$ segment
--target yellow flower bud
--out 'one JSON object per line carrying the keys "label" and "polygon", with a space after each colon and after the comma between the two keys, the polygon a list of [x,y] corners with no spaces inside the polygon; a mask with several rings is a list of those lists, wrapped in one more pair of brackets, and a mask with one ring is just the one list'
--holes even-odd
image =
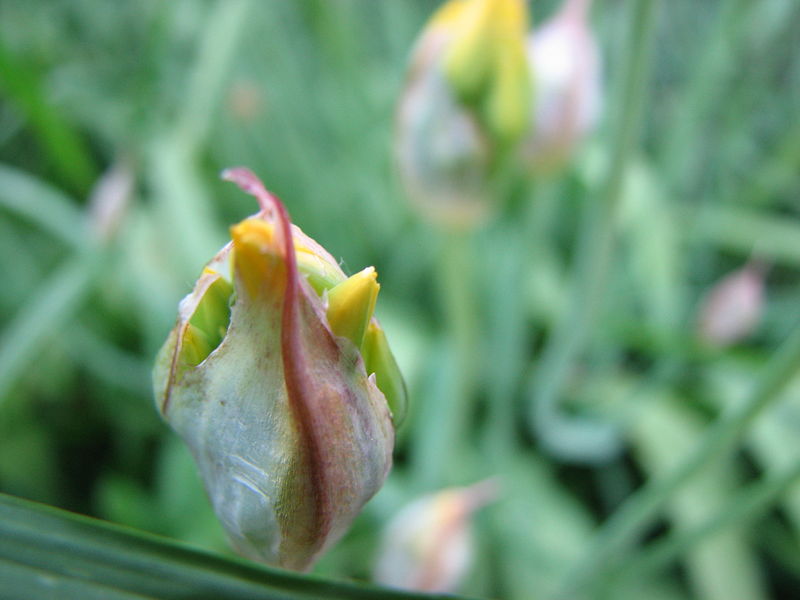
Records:
{"label": "yellow flower bud", "polygon": [[[245,169],[232,169],[224,175],[260,200],[261,211],[231,228],[232,239],[206,267],[193,290],[180,304],[177,324],[161,350],[154,371],[155,400],[163,417],[184,439],[195,458],[211,502],[234,547],[247,557],[288,568],[304,570],[342,535],[367,500],[379,489],[389,470],[394,439],[394,422],[380,381],[403,382],[394,359],[375,365],[363,355],[370,330],[381,330],[373,315],[379,285],[373,268],[347,279],[332,256],[290,222],[283,205],[266,191],[254,175]],[[402,383],[390,387],[396,405],[406,405]]]}
{"label": "yellow flower bud", "polygon": [[525,0],[450,0],[435,14],[420,36],[413,53],[405,88],[399,103],[397,118],[396,152],[400,174],[411,198],[430,219],[452,226],[469,226],[483,219],[490,207],[489,179],[500,159],[527,131],[530,112],[531,91],[525,48],[525,33],[528,21]]}
{"label": "yellow flower bud", "polygon": [[461,11],[453,11],[446,25],[451,31],[452,39],[445,51],[444,66],[447,80],[463,104],[476,108],[478,118],[483,124],[493,142],[502,146],[513,142],[523,134],[527,123],[530,99],[529,81],[524,48],[528,19],[525,0],[463,0],[455,6],[460,6]]}

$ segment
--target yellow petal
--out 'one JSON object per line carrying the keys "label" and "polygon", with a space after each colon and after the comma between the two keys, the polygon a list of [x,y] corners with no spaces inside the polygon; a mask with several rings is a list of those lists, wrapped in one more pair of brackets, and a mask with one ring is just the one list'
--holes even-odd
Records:
{"label": "yellow petal", "polygon": [[374,312],[377,297],[380,286],[377,282],[377,273],[373,267],[368,267],[329,290],[327,316],[329,325],[334,334],[351,340],[357,348],[361,348],[368,325]]}
{"label": "yellow petal", "polygon": [[233,242],[233,268],[235,275],[251,298],[266,295],[275,297],[282,296],[285,285],[285,276],[283,261],[279,254],[280,250],[276,241],[274,228],[272,224],[257,218],[249,218],[230,228]]}

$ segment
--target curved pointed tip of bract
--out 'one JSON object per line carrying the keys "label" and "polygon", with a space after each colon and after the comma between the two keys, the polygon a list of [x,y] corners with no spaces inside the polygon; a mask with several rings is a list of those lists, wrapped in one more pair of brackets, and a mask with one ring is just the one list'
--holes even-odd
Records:
{"label": "curved pointed tip of bract", "polygon": [[262,191],[266,191],[260,179],[249,169],[245,167],[232,167],[223,170],[220,175],[223,180],[235,183],[245,191],[255,195]]}
{"label": "curved pointed tip of bract", "polygon": [[268,192],[259,178],[249,169],[245,167],[232,167],[222,171],[221,176],[223,180],[232,182],[239,186],[243,191],[256,197],[262,210],[267,210],[272,208],[278,201],[273,195]]}

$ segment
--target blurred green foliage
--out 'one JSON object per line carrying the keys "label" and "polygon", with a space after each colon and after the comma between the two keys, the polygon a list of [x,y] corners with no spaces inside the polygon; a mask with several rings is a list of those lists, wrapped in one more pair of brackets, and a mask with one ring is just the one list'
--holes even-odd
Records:
{"label": "blurred green foliage", "polygon": [[[709,436],[716,416],[740,404],[797,322],[800,294],[800,6],[791,0],[676,0],[660,5],[644,102],[644,125],[623,175],[613,257],[586,346],[569,369],[559,416],[544,435],[530,424],[538,360],[568,306],[581,221],[601,191],[615,132],[602,128],[563,175],[533,182],[471,239],[455,242],[420,220],[407,205],[392,165],[393,115],[413,40],[437,2],[383,0],[205,1],[0,0],[0,490],[180,539],[224,554],[229,551],[184,447],[159,419],[151,401],[149,365],[175,319],[177,303],[227,235],[226,228],[256,210],[250,198],[217,180],[221,168],[246,164],[286,203],[294,221],[341,260],[346,271],[375,264],[382,286],[378,310],[411,390],[410,417],[399,433],[395,470],[346,538],[323,559],[315,571],[338,578],[369,578],[380,528],[401,506],[425,492],[501,474],[502,499],[477,516],[478,559],[462,592],[523,600],[548,597],[589,545],[596,529],[644,482],[662,479]],[[593,589],[612,598],[779,598],[800,587],[800,380],[784,381],[767,413],[744,424],[738,453],[718,460],[664,500],[667,507],[632,552],[627,546]],[[763,317],[754,335],[726,350],[710,350],[696,340],[697,307],[712,285],[754,255],[770,264]],[[598,1],[593,19],[605,61],[609,111],[620,104],[626,33],[636,1]],[[475,321],[474,338],[458,338],[440,292],[459,288],[440,260],[450,252],[468,273],[469,312]],[[112,202],[94,184],[113,167],[133,181],[127,207],[116,222],[97,215]],[[459,375],[459,344],[467,339],[477,358],[470,385]],[[572,416],[603,430],[602,436],[567,426]],[[535,22],[552,11],[554,2],[531,3]]]}

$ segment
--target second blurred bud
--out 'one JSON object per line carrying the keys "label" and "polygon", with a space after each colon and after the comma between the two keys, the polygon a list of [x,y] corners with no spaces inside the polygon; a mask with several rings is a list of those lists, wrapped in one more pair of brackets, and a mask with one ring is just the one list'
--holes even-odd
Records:
{"label": "second blurred bud", "polygon": [[533,126],[522,142],[521,152],[522,160],[533,171],[553,170],[562,167],[569,159],[579,143],[592,131],[598,122],[602,102],[601,65],[597,44],[587,22],[591,0],[568,0],[557,14],[529,35],[527,45],[527,53],[536,91],[536,100],[531,109]]}
{"label": "second blurred bud", "polygon": [[510,164],[525,173],[562,165],[578,141],[596,123],[600,102],[599,61],[595,44],[587,24],[589,0],[568,0],[558,14],[540,29],[529,34],[528,4],[523,0],[450,0],[435,13],[417,41],[398,109],[395,149],[401,176],[411,198],[426,216],[447,226],[466,227],[479,223],[488,213],[492,203],[492,180]]}
{"label": "second blurred bud", "polygon": [[477,510],[497,499],[499,491],[498,481],[493,477],[463,488],[449,488],[417,499],[401,510],[386,527],[374,574],[375,581],[385,585],[412,590],[432,592],[455,592],[467,574],[473,561],[475,542],[472,530],[472,517]]}

